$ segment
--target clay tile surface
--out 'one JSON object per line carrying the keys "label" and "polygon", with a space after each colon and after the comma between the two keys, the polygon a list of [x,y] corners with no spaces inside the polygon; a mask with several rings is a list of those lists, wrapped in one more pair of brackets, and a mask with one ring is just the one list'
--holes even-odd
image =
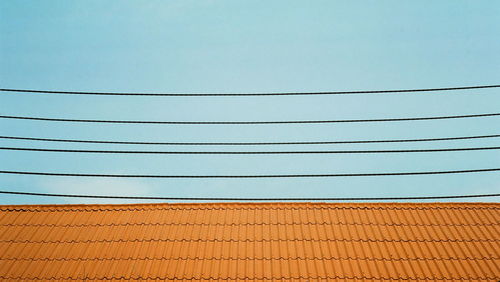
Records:
{"label": "clay tile surface", "polygon": [[117,280],[256,281],[388,281],[392,280],[421,281],[500,281],[500,204],[490,203],[404,203],[342,204],[320,203],[202,203],[196,204],[75,205],[19,206],[0,206],[0,277],[3,281],[56,280]]}

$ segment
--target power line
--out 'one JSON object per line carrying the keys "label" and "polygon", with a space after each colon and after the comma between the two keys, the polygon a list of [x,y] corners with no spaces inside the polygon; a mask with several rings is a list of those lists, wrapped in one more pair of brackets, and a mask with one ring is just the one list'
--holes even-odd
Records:
{"label": "power line", "polygon": [[64,139],[48,138],[25,137],[5,136],[0,136],[0,139],[23,140],[35,141],[58,142],[89,143],[112,144],[144,145],[191,145],[221,145],[225,146],[229,145],[231,146],[246,145],[244,146],[253,145],[313,145],[336,144],[374,143],[386,143],[409,142],[421,142],[440,141],[463,140],[472,139],[495,138],[500,137],[499,133],[494,135],[483,135],[475,136],[453,137],[432,138],[412,139],[399,139],[377,140],[358,140],[336,141],[300,141],[278,142],[156,142],[134,141],[115,141],[93,140]]}
{"label": "power line", "polygon": [[0,150],[23,151],[49,152],[70,153],[87,153],[110,154],[184,154],[195,155],[193,154],[202,155],[242,155],[271,154],[365,154],[388,153],[419,153],[442,152],[470,151],[489,150],[499,150],[500,147],[478,147],[456,148],[426,149],[409,149],[387,150],[340,150],[318,151],[150,151],[128,150],[91,150],[69,149],[58,149],[36,148],[6,147],[0,147]]}
{"label": "power line", "polygon": [[354,177],[377,176],[395,176],[418,175],[428,175],[453,174],[487,172],[500,171],[500,168],[489,168],[485,169],[458,170],[436,171],[410,172],[368,173],[353,173],[323,174],[285,174],[263,175],[174,175],[130,174],[94,174],[72,173],[62,173],[40,172],[16,171],[10,171],[2,170],[0,173],[5,174],[28,175],[51,176],[83,177],[95,177],[118,178],[296,178],[329,177]]}
{"label": "power line", "polygon": [[438,196],[426,196],[404,197],[335,197],[313,198],[251,198],[229,197],[161,197],[139,196],[120,196],[98,195],[61,194],[47,193],[22,192],[8,191],[0,191],[0,194],[7,194],[32,196],[55,197],[87,198],[102,199],[121,199],[144,200],[176,200],[199,201],[363,201],[396,200],[414,200],[437,199],[477,198],[482,197],[499,197],[500,194],[484,194],[462,195]]}
{"label": "power line", "polygon": [[315,92],[283,92],[261,93],[143,93],[121,92],[93,92],[71,91],[39,90],[2,88],[0,91],[5,92],[13,92],[39,94],[49,94],[72,95],[90,95],[113,96],[287,96],[310,95],[337,95],[360,94],[377,94],[400,93],[432,92],[441,91],[446,91],[469,90],[475,89],[498,88],[500,87],[500,85],[483,85],[479,86],[448,87],[440,88],[432,88],[410,89],[384,90],[372,90],[350,91],[337,91]]}
{"label": "power line", "polygon": [[12,116],[0,115],[0,118],[6,119],[27,120],[62,122],[74,122],[97,123],[110,123],[133,124],[164,124],[187,125],[240,125],[275,124],[302,124],[335,123],[345,123],[368,122],[383,122],[406,121],[429,120],[454,119],[500,116],[500,113],[487,113],[485,114],[457,115],[453,116],[443,116],[421,117],[397,118],[369,119],[355,119],[333,120],[306,120],[284,121],[154,121],[122,120],[105,120],[83,119],[52,118],[38,117]]}

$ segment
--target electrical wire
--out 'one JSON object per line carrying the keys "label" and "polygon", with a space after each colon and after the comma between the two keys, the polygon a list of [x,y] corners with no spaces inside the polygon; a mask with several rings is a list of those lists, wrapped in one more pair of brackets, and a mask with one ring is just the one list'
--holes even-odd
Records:
{"label": "electrical wire", "polygon": [[500,194],[484,194],[462,195],[436,196],[425,196],[403,197],[345,197],[293,198],[251,198],[229,197],[163,197],[141,196],[120,196],[98,195],[61,194],[47,193],[22,192],[10,191],[0,191],[0,194],[22,195],[29,196],[58,197],[83,198],[104,199],[119,199],[142,200],[176,200],[199,201],[369,201],[392,200],[416,200],[439,199],[475,198],[484,197],[499,197]]}
{"label": "electrical wire", "polygon": [[36,148],[6,147],[0,147],[0,150],[23,151],[48,152],[69,153],[87,153],[110,154],[168,154],[211,155],[246,155],[269,154],[366,154],[389,153],[420,153],[443,152],[469,151],[490,150],[499,150],[500,147],[478,147],[456,148],[424,149],[409,149],[387,150],[342,150],[320,151],[150,151],[128,150],[92,150],[70,149],[58,149]]}
{"label": "electrical wire", "polygon": [[390,90],[372,90],[350,91],[337,91],[315,92],[285,92],[263,93],[142,93],[120,92],[93,92],[71,91],[39,90],[2,88],[0,91],[5,92],[13,92],[39,94],[49,94],[72,95],[92,95],[115,96],[287,96],[310,95],[337,95],[360,94],[377,94],[400,93],[432,92],[443,91],[471,90],[474,89],[499,88],[500,85],[481,85],[479,86],[447,87],[441,88],[402,89]]}
{"label": "electrical wire", "polygon": [[[485,85],[483,86],[475,86],[440,88],[388,90],[350,91],[315,92],[248,93],[192,93],[133,93],[99,92],[56,91],[44,90],[8,89],[0,89],[3,92],[16,92],[46,94],[93,95],[128,96],[279,96],[302,95],[331,95],[399,93],[445,91],[492,88],[498,88],[500,85]],[[157,197],[84,195],[37,193],[27,192],[0,191],[1,194],[27,195],[35,196],[122,199],[161,200],[185,200],[256,201],[309,201],[374,200],[403,200],[473,198],[478,197],[498,197],[500,194],[489,194],[413,197],[389,197],[299,198],[227,198],[205,197]],[[279,175],[135,175],[113,174],[87,174],[5,171],[0,171],[0,173],[32,175],[67,176],[100,177],[182,178],[253,178],[286,177],[335,177],[358,176],[383,176],[437,174],[468,173],[500,171],[500,168],[485,169],[440,171],[343,174],[301,174]],[[10,116],[0,116],[5,119],[18,119],[48,121],[76,122],[113,123],[164,124],[273,124],[367,122],[405,121],[420,120],[449,119],[498,116],[500,113],[487,114],[428,117],[375,119],[341,120],[273,121],[193,121],[133,121],[66,119]],[[168,145],[283,145],[316,144],[369,143],[434,141],[500,137],[500,135],[486,135],[480,136],[417,139],[381,140],[296,142],[153,142],[99,141],[20,137],[0,136],[3,139],[31,140],[42,141],[92,143]],[[155,151],[64,150],[58,149],[0,147],[3,150],[12,150],[58,152],[95,153],[122,153],[145,154],[294,154],[373,153],[433,152],[483,150],[493,150],[500,149],[500,147],[458,148],[411,150],[357,150],[335,151],[293,151],[243,152],[239,151],[223,152],[189,152]]]}
{"label": "electrical wire", "polygon": [[315,145],[338,144],[374,143],[387,143],[410,142],[421,142],[440,141],[463,140],[473,139],[494,138],[500,137],[500,134],[486,135],[473,136],[453,137],[432,138],[412,139],[398,139],[376,140],[357,140],[335,141],[300,141],[278,142],[157,142],[135,141],[115,141],[93,140],[64,139],[50,138],[23,137],[11,136],[0,136],[1,139],[36,141],[57,142],[89,143],[100,144],[117,144],[140,145],[186,145],[191,146],[195,145],[197,146],[201,145],[203,146],[207,145],[238,146],[245,145],[243,146],[254,145]]}
{"label": "electrical wire", "polygon": [[86,177],[124,178],[294,178],[339,177],[356,177],[379,176],[395,176],[418,175],[429,175],[454,174],[488,172],[500,171],[500,168],[487,168],[485,169],[455,170],[439,171],[404,172],[393,172],[371,173],[348,173],[326,174],[279,174],[257,175],[164,175],[142,174],[95,174],[73,173],[63,173],[41,172],[13,171],[1,170],[0,173],[3,174],[28,175],[49,176]]}
{"label": "electrical wire", "polygon": [[330,123],[345,123],[368,122],[383,122],[406,121],[429,120],[454,119],[500,116],[500,113],[486,113],[484,114],[458,115],[452,116],[413,117],[403,118],[393,118],[371,119],[354,119],[332,120],[306,120],[284,121],[160,121],[116,120],[106,120],[84,119],[51,118],[39,117],[14,116],[0,115],[0,118],[6,119],[27,120],[62,122],[73,122],[96,123],[110,123],[133,124],[164,124],[187,125],[247,125],[270,124],[307,124]]}

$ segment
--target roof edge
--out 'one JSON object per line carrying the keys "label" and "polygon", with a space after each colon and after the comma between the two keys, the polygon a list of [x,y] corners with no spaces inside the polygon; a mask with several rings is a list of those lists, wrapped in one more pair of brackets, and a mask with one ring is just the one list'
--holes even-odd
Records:
{"label": "roof edge", "polygon": [[24,205],[0,205],[0,210],[11,209],[18,209],[22,208],[27,209],[69,208],[92,209],[97,209],[108,208],[112,209],[127,208],[158,208],[181,207],[202,207],[206,206],[213,207],[220,206],[224,207],[233,206],[259,206],[263,207],[268,206],[292,206],[320,206],[343,207],[409,207],[407,206],[425,207],[440,206],[438,207],[455,206],[488,206],[500,208],[500,203],[494,202],[413,202],[332,202],[221,202],[173,203],[161,202],[163,203],[147,203],[113,204],[46,204]]}

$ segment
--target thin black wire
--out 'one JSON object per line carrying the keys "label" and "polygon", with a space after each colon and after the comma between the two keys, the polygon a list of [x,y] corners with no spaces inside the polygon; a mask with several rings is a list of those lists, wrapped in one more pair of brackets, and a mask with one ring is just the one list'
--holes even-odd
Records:
{"label": "thin black wire", "polygon": [[0,191],[0,194],[25,195],[30,196],[59,197],[84,198],[105,199],[122,199],[145,200],[176,200],[199,201],[369,201],[392,200],[414,200],[437,199],[477,198],[482,197],[499,197],[500,194],[484,194],[462,195],[438,196],[426,196],[404,197],[335,197],[313,198],[251,198],[229,197],[161,197],[139,196],[120,196],[98,195],[59,194],[49,193],[20,192],[10,191]]}
{"label": "thin black wire", "polygon": [[337,95],[360,94],[376,94],[399,93],[424,92],[447,91],[493,88],[499,88],[500,85],[483,85],[481,86],[447,87],[443,88],[433,88],[411,89],[383,90],[372,90],[350,91],[337,91],[315,92],[286,92],[264,93],[142,93],[120,92],[92,92],[70,91],[39,90],[23,89],[16,89],[2,88],[0,91],[5,92],[35,93],[42,94],[54,94],[77,95],[96,95],[119,96],[289,96],[296,95],[294,96],[303,95]]}
{"label": "thin black wire", "polygon": [[336,141],[302,141],[280,142],[152,142],[130,141],[115,141],[93,140],[64,139],[48,138],[23,137],[5,136],[0,136],[0,139],[22,140],[37,141],[60,142],[87,143],[112,144],[146,145],[221,145],[225,146],[228,145],[233,146],[246,145],[244,146],[253,145],[313,145],[336,144],[374,143],[386,143],[409,142],[419,142],[442,141],[476,139],[487,138],[496,138],[500,137],[499,133],[494,135],[484,135],[476,136],[454,137],[433,138],[413,139],[401,139],[379,140],[358,140]]}
{"label": "thin black wire", "polygon": [[330,174],[288,174],[266,175],[160,175],[128,174],[94,174],[72,173],[61,173],[39,172],[15,171],[10,171],[2,170],[0,173],[5,174],[28,175],[51,176],[85,177],[96,177],[119,178],[295,178],[318,177],[354,177],[377,176],[394,176],[417,175],[428,175],[451,174],[486,172],[500,171],[500,168],[490,168],[486,169],[457,170],[439,171],[407,172],[374,173],[356,173],[348,174],[350,173]]}
{"label": "thin black wire", "polygon": [[53,118],[37,117],[14,116],[0,115],[0,118],[6,119],[29,120],[45,121],[66,122],[104,123],[140,124],[157,124],[196,125],[247,125],[254,124],[252,125],[263,124],[302,124],[325,123],[344,123],[367,122],[382,122],[405,121],[430,120],[452,119],[485,117],[500,116],[500,113],[487,113],[485,114],[459,115],[453,116],[444,116],[422,117],[398,118],[370,119],[356,119],[334,120],[313,120],[279,121],[148,121],[126,120],[104,120],[82,119]]}
{"label": "thin black wire", "polygon": [[490,150],[499,150],[500,146],[495,147],[478,147],[456,148],[424,149],[409,149],[387,150],[342,150],[320,151],[149,151],[127,150],[91,150],[69,149],[58,149],[36,148],[6,147],[0,147],[0,150],[23,151],[48,152],[69,153],[87,153],[110,154],[168,154],[211,155],[246,155],[269,154],[366,154],[389,153],[420,153],[443,152],[469,151]]}

